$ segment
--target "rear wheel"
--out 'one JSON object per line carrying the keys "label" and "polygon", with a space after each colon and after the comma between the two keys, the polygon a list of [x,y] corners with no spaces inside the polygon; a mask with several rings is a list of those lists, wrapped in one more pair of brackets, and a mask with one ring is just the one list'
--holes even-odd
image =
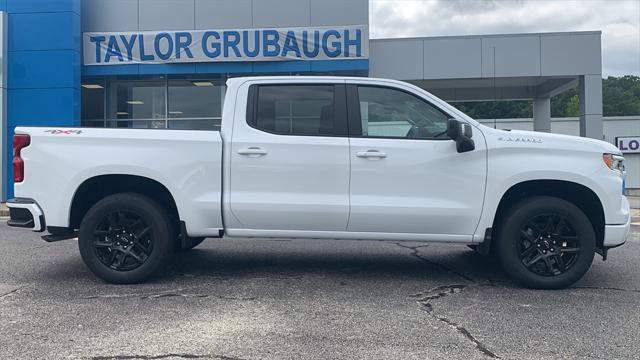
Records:
{"label": "rear wheel", "polygon": [[581,278],[589,270],[595,253],[595,234],[592,224],[584,213],[574,205],[564,200],[553,197],[541,196],[524,200],[514,206],[508,211],[508,215],[499,227],[495,250],[505,271],[516,281],[527,287],[542,289],[557,289],[569,286]]}
{"label": "rear wheel", "polygon": [[81,224],[79,234],[79,248],[83,261],[95,275],[109,282],[124,284],[141,282],[153,275],[169,261],[172,253],[172,246],[175,241],[173,227],[164,209],[148,197],[132,193],[123,193],[109,196],[99,201],[87,212]]}

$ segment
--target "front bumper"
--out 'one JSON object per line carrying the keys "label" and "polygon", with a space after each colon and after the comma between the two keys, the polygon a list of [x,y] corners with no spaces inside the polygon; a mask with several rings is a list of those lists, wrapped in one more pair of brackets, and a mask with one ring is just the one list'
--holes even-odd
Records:
{"label": "front bumper", "polygon": [[26,228],[31,229],[36,232],[41,232],[45,230],[46,226],[44,215],[42,211],[35,200],[23,198],[17,198],[7,201],[7,207],[9,208],[10,216],[10,220],[7,221],[8,226],[15,227]]}
{"label": "front bumper", "polygon": [[630,212],[630,207],[627,198],[623,196],[622,201],[621,213],[626,213],[626,224],[605,225],[604,238],[603,244],[604,248],[611,248],[619,246],[625,243],[627,238],[630,231],[630,225],[631,221]]}

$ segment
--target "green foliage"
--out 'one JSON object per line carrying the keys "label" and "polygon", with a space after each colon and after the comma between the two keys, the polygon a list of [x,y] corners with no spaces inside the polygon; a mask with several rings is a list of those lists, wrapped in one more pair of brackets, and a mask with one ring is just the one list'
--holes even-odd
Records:
{"label": "green foliage", "polygon": [[532,102],[528,101],[504,101],[484,102],[467,102],[451,103],[457,108],[469,116],[476,119],[510,118],[528,118],[533,117]]}
{"label": "green foliage", "polygon": [[617,116],[640,115],[640,77],[628,75],[620,77],[609,77],[603,80],[603,104],[604,116]]}
{"label": "green foliage", "polygon": [[[619,77],[609,77],[603,80],[603,116],[627,116],[640,115],[640,77],[629,75]],[[533,116],[531,101],[498,101],[496,102],[469,102],[453,103],[453,105],[473,118],[480,119],[507,118],[529,118]],[[579,117],[579,97],[577,89],[571,89],[551,99],[551,117]]]}
{"label": "green foliage", "polygon": [[578,93],[576,89],[570,89],[557,96],[553,97],[551,100],[551,117],[579,117],[579,97]]}

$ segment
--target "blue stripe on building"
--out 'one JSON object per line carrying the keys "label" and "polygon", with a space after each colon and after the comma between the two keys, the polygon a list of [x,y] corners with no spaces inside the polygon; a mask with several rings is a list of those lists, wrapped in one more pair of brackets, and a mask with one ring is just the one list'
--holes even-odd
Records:
{"label": "blue stripe on building", "polygon": [[[12,137],[16,126],[34,125],[55,126],[78,126],[80,122],[80,79],[81,59],[80,0],[6,0],[0,2],[0,7],[8,13],[8,79],[7,124],[8,128],[6,141],[8,154],[12,154]],[[9,198],[13,196],[13,187],[10,181],[4,181]],[[12,167],[9,163],[8,180],[13,178]]]}

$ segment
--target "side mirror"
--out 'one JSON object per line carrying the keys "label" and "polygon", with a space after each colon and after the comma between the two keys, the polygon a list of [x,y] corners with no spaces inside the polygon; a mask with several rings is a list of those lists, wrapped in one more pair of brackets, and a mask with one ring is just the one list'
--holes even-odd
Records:
{"label": "side mirror", "polygon": [[472,129],[471,125],[465,123],[455,119],[449,119],[447,125],[447,134],[450,138],[456,142],[457,153],[461,153],[471,151],[475,149],[475,144],[472,138]]}
{"label": "side mirror", "polygon": [[461,125],[462,125],[458,120],[454,119],[449,119],[447,125],[447,133],[446,131],[447,136],[453,140],[456,140],[461,134]]}

